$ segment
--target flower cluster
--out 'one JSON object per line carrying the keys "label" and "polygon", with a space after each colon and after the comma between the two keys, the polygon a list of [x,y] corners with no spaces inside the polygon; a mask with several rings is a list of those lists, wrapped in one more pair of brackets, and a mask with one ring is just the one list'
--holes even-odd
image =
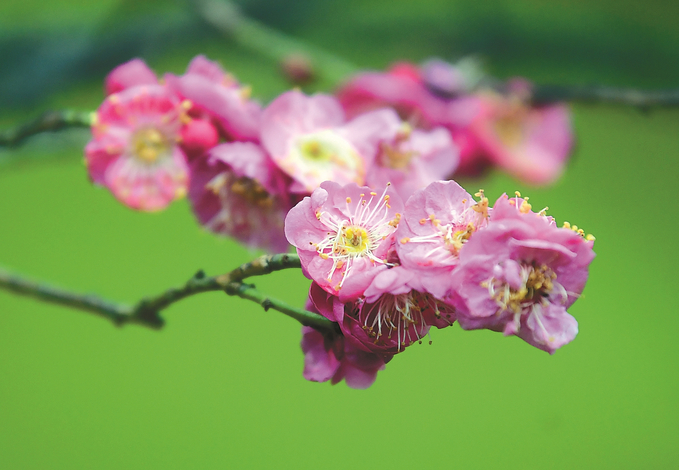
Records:
{"label": "flower cluster", "polygon": [[561,174],[573,146],[573,140],[569,111],[564,104],[536,106],[530,104],[531,84],[522,79],[515,79],[504,85],[503,93],[478,83],[480,72],[472,65],[464,62],[454,65],[438,60],[429,60],[421,68],[408,63],[398,63],[387,72],[369,72],[359,74],[346,83],[336,94],[350,117],[386,105],[394,107],[404,119],[416,126],[424,128],[443,127],[448,130],[460,150],[460,164],[456,175],[477,175],[490,166],[496,166],[529,184],[544,185],[554,182]]}
{"label": "flower cluster", "polygon": [[530,85],[523,81],[510,82],[505,93],[478,90],[466,68],[432,60],[420,68],[401,63],[387,73],[365,73],[354,78],[334,96],[323,94],[308,96],[296,90],[283,93],[265,107],[250,98],[250,90],[215,63],[198,55],[181,76],[166,74],[161,80],[138,58],[115,68],[105,80],[106,97],[92,125],[93,137],[84,151],[91,180],[108,188],[119,201],[136,210],[156,212],[187,193],[198,222],[213,233],[234,237],[248,246],[278,252],[296,246],[304,274],[312,280],[307,307],[339,325],[333,332],[303,328],[304,376],[311,381],[346,381],[350,387],[367,388],[395,354],[428,337],[431,327],[444,328],[457,321],[463,329],[485,328],[517,336],[550,354],[576,337],[578,324],[566,311],[584,288],[594,239],[568,227],[558,228],[551,217],[533,211],[526,198],[501,196],[491,208],[482,190],[473,197],[451,179],[451,175],[476,173],[493,163],[528,182],[542,184],[553,181],[560,173],[571,146],[569,116],[562,104],[537,108],[529,104]]}
{"label": "flower cluster", "polygon": [[561,229],[544,211],[534,212],[527,198],[501,196],[491,208],[483,190],[476,194],[477,201],[454,181],[437,181],[414,193],[405,203],[390,185],[379,191],[352,183],[343,185],[326,181],[289,211],[284,229],[289,242],[297,248],[305,275],[312,280],[309,297],[315,311],[338,324],[342,334],[325,335],[310,329],[304,329],[305,377],[309,380],[338,382],[344,376],[351,387],[363,388],[372,384],[378,371],[396,354],[427,336],[431,327],[445,328],[457,320],[463,329],[488,329],[519,337],[534,346],[550,353],[571,341],[577,333],[577,322],[566,310],[582,292],[588,275],[588,267],[593,258],[593,237],[566,223]]}
{"label": "flower cluster", "polygon": [[283,218],[295,202],[308,195],[324,181],[329,180],[344,184],[352,182],[374,186],[391,182],[395,191],[404,198],[433,181],[449,177],[456,169],[459,159],[457,146],[444,128],[414,129],[392,109],[385,107],[348,119],[339,101],[331,95],[317,94],[310,97],[296,90],[283,93],[264,108],[249,98],[249,89],[208,59],[198,55],[189,65],[184,76],[166,74],[161,81],[139,58],[123,64],[111,72],[106,81],[107,98],[96,113],[96,121],[92,127],[93,138],[86,148],[86,160],[92,181],[109,188],[120,201],[137,210],[156,211],[187,193],[198,221],[212,232],[235,237],[247,245],[273,251],[283,251],[288,247],[283,232]]}

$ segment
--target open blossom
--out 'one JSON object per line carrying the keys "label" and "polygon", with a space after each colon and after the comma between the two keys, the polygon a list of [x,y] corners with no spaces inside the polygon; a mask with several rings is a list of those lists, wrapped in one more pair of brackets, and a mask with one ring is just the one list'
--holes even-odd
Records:
{"label": "open blossom", "polygon": [[458,321],[464,329],[486,328],[518,336],[534,346],[551,353],[572,340],[578,334],[577,321],[565,310],[580,296],[588,276],[588,266],[594,257],[592,237],[570,229],[556,227],[553,219],[532,211],[526,200],[518,197],[511,199],[504,195],[494,205],[490,222],[487,227],[475,234],[461,250],[460,262],[453,274],[454,281],[458,287]]}
{"label": "open blossom", "polygon": [[[285,221],[285,233],[289,242],[297,248],[304,273],[328,292],[339,296],[343,299],[358,298],[377,271],[387,263],[387,256],[393,242],[392,235],[399,221],[403,205],[399,197],[390,186],[378,192],[352,183],[344,186],[328,181],[314,191],[310,197],[306,197],[289,212]],[[343,288],[344,283],[353,277],[365,282],[352,282],[352,288]]]}
{"label": "open blossom", "polygon": [[266,249],[276,253],[286,251],[289,246],[285,238],[283,227],[285,216],[290,207],[287,191],[288,179],[274,164],[259,146],[250,142],[234,142],[215,146],[206,157],[195,160],[191,167],[192,175],[189,193],[194,212],[201,224],[213,232],[234,237],[249,246]]}
{"label": "open blossom", "polygon": [[188,112],[191,117],[208,122],[215,126],[222,136],[229,141],[258,141],[261,112],[261,108],[258,103],[250,99],[250,88],[242,86],[234,77],[227,73],[216,63],[202,56],[197,56],[190,63],[184,75],[178,76],[171,74],[166,74],[164,78],[168,88],[184,99],[190,100],[192,105]]}
{"label": "open blossom", "polygon": [[486,225],[489,211],[488,202],[483,193],[479,193],[480,201],[476,202],[467,192],[454,181],[438,181],[417,192],[408,200],[399,226],[395,234],[397,250],[401,264],[410,270],[417,272],[424,289],[439,298],[444,298],[451,294],[454,289],[450,276],[458,263],[461,249],[477,231]]}
{"label": "open blossom", "polygon": [[321,94],[307,96],[298,91],[291,91],[283,94],[274,100],[264,111],[262,120],[261,133],[262,144],[279,166],[297,182],[290,190],[300,193],[310,193],[324,181],[334,181],[341,184],[351,183],[364,184],[367,167],[374,157],[377,143],[383,138],[387,138],[387,133],[395,118],[389,111],[371,113],[351,122],[347,122],[342,108],[334,97]]}
{"label": "open blossom", "polygon": [[367,184],[372,187],[381,187],[390,182],[405,201],[416,191],[423,188],[434,181],[441,180],[453,173],[459,162],[459,157],[457,148],[453,143],[449,133],[444,128],[439,128],[429,131],[414,129],[408,124],[400,121],[393,112],[395,123],[391,128],[388,137],[379,142],[377,153],[366,177]]}
{"label": "open blossom", "polygon": [[530,92],[530,85],[523,81],[515,80],[510,85],[510,95],[505,97],[493,92],[481,93],[479,97],[483,103],[483,110],[477,117],[472,125],[472,132],[481,149],[493,163],[521,180],[531,184],[544,185],[552,183],[561,175],[573,145],[573,136],[568,107],[563,104],[555,104],[537,107],[530,105],[526,99]]}
{"label": "open blossom", "polygon": [[92,127],[93,139],[86,145],[85,154],[89,175],[94,182],[108,187],[121,202],[135,209],[149,211],[162,209],[175,199],[185,195],[188,182],[188,169],[185,154],[177,144],[184,110],[179,98],[160,85],[138,85],[125,88],[119,93],[110,94],[97,111],[95,121]]}

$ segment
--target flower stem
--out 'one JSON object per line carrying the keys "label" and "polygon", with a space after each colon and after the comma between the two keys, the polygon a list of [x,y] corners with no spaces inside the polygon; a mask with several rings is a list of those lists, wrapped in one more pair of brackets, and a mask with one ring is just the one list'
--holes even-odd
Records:
{"label": "flower stem", "polygon": [[280,254],[260,257],[235,269],[228,273],[218,276],[208,277],[200,270],[182,286],[168,289],[159,295],[143,299],[133,306],[117,303],[92,295],[74,293],[66,290],[29,280],[0,268],[0,288],[19,294],[33,297],[40,300],[74,308],[96,314],[108,319],[117,325],[132,323],[159,330],[164,324],[164,319],[160,316],[160,312],[174,303],[187,297],[204,292],[223,291],[229,295],[235,295],[258,303],[266,310],[273,309],[291,317],[306,326],[311,326],[321,329],[334,329],[336,325],[320,315],[290,306],[276,299],[271,298],[260,292],[252,285],[241,283],[244,279],[285,269],[301,267],[298,255],[288,254]]}
{"label": "flower stem", "polygon": [[9,147],[18,145],[27,138],[39,133],[47,131],[54,131],[69,127],[90,127],[93,119],[93,113],[80,111],[68,110],[61,110],[59,111],[47,111],[32,121],[7,129],[0,131],[0,146],[5,146]]}

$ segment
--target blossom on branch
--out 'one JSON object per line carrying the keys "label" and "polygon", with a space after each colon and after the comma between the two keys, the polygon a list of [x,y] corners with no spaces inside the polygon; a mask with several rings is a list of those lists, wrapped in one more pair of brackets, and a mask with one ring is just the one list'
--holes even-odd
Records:
{"label": "blossom on branch", "polygon": [[464,246],[478,230],[486,226],[489,214],[488,201],[482,193],[478,193],[481,201],[477,202],[467,192],[454,181],[438,181],[417,192],[407,201],[401,222],[395,234],[397,251],[402,265],[410,270],[417,272],[424,289],[439,298],[445,298],[455,290],[450,277],[458,264],[461,251]]}
{"label": "blossom on branch", "polygon": [[85,147],[85,157],[90,177],[95,183],[106,186],[121,202],[135,210],[154,211],[162,209],[175,199],[185,196],[188,183],[188,168],[184,151],[177,145],[185,109],[180,99],[160,85],[136,85],[108,96],[97,111],[95,121],[92,127],[93,138]]}
{"label": "blossom on branch", "polygon": [[167,87],[183,99],[189,100],[192,105],[188,112],[190,117],[203,120],[214,125],[221,137],[228,141],[258,141],[260,127],[261,109],[259,103],[250,99],[250,88],[242,85],[231,75],[224,71],[217,63],[199,55],[191,61],[184,75],[178,76],[171,74],[166,74],[164,78]]}
{"label": "blossom on branch", "polygon": [[[400,198],[389,185],[378,193],[368,187],[360,187],[354,183],[343,186],[327,180],[308,197],[291,209],[285,220],[285,233],[288,240],[296,248],[301,261],[304,274],[330,293],[338,295],[343,301],[359,298],[370,281],[388,262],[387,257],[393,243],[393,234],[400,220],[403,204]],[[353,280],[347,286],[343,287],[348,280]]]}
{"label": "blossom on branch", "polygon": [[289,246],[284,235],[283,222],[290,206],[287,188],[290,183],[288,179],[258,145],[250,142],[232,142],[218,145],[211,150],[206,158],[195,159],[191,167],[192,176],[189,192],[189,198],[199,222],[209,230],[222,235],[234,237],[248,246],[255,248],[260,248],[273,252],[285,252]]}
{"label": "blossom on branch", "polygon": [[593,237],[575,228],[558,228],[551,217],[533,212],[527,200],[518,196],[511,199],[504,195],[494,204],[489,224],[473,236],[461,251],[459,264],[452,276],[458,297],[456,304],[459,324],[465,329],[485,328],[520,337],[530,344],[550,353],[571,341],[578,332],[577,321],[565,310],[580,296],[588,276],[588,267],[594,257]]}

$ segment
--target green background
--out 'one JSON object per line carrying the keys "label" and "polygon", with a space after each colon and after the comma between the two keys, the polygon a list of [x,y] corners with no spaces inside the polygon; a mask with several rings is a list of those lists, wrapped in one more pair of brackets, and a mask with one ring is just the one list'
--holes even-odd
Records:
{"label": "green background", "polygon": [[[219,293],[204,294],[178,303],[166,311],[167,326],[161,333],[134,326],[119,328],[88,314],[0,292],[0,467],[4,469],[295,468],[499,468],[596,469],[677,468],[679,464],[679,425],[677,357],[677,224],[679,111],[658,109],[645,113],[629,108],[600,105],[576,105],[572,108],[579,147],[564,176],[553,188],[530,189],[502,174],[464,183],[470,192],[482,186],[490,197],[520,189],[536,207],[549,206],[552,216],[575,223],[597,237],[590,279],[584,296],[570,309],[581,325],[577,340],[550,356],[516,339],[485,331],[464,332],[456,326],[432,333],[433,345],[414,346],[391,361],[368,391],[304,381],[299,325],[285,316]],[[541,83],[597,83],[656,88],[679,86],[679,2],[490,0],[473,8],[469,2],[350,1],[244,2],[245,11],[268,24],[341,55],[364,67],[380,68],[397,59],[421,60],[434,54],[448,59],[472,52],[482,53],[496,76],[523,75]],[[82,148],[88,137],[86,130],[36,138],[20,149],[0,150],[0,265],[73,289],[130,302],[182,282],[200,268],[211,274],[227,272],[255,254],[201,230],[184,202],[155,215],[135,213],[118,204],[104,189],[91,187],[82,164]],[[185,24],[180,2],[148,2],[3,0],[0,10],[0,98],[0,125],[7,126],[50,108],[96,109],[102,98],[101,84],[107,69],[141,53],[157,71],[182,72],[191,57],[204,52],[253,86],[255,96],[268,100],[287,88],[274,63],[204,29]],[[299,273],[282,272],[256,280],[259,289],[301,306],[308,283]],[[168,34],[170,40],[153,40],[154,34]]]}

